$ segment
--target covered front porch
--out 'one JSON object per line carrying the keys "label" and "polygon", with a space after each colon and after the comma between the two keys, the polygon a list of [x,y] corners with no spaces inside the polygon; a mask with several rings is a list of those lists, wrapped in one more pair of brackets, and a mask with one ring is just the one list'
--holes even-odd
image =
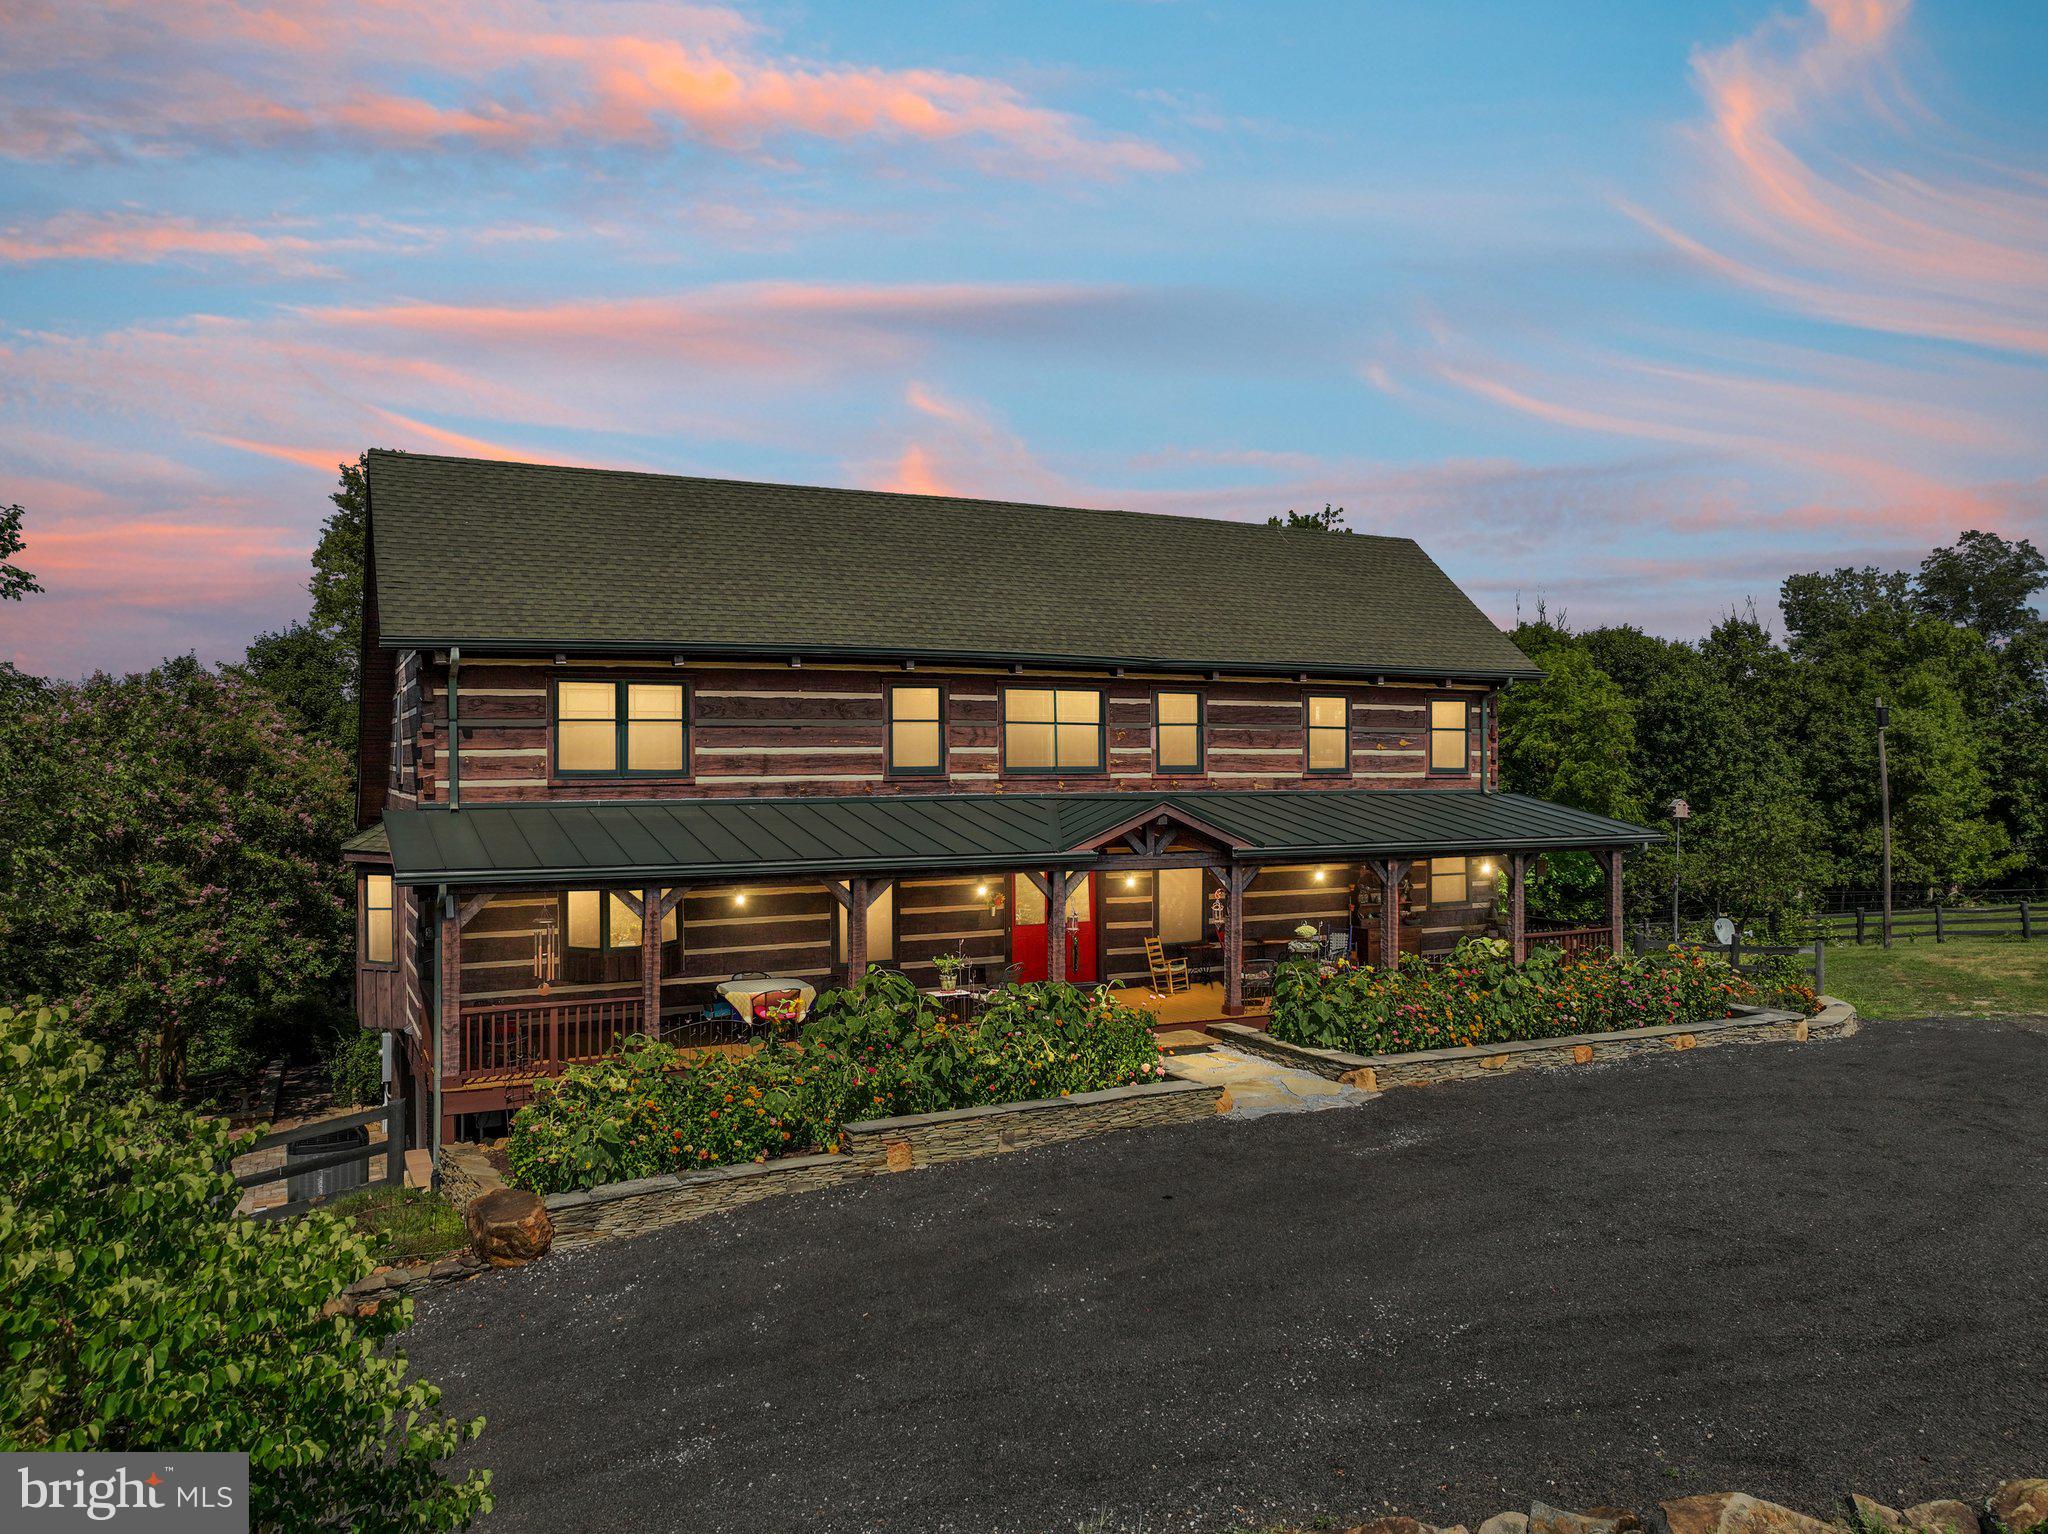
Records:
{"label": "covered front porch", "polygon": [[[387,815],[393,874],[419,912],[426,1026],[417,1058],[437,1104],[433,1120],[444,1140],[523,1103],[535,1081],[639,1033],[694,1047],[735,1047],[760,1032],[759,1006],[812,998],[878,964],[970,1011],[973,990],[1038,979],[1107,985],[1173,1030],[1263,1013],[1273,967],[1308,928],[1319,951],[1378,964],[1389,953],[1441,955],[1467,933],[1496,930],[1521,958],[1533,942],[1619,946],[1621,856],[1647,832],[1541,803],[1485,793],[1328,793],[938,796],[812,801],[501,806]],[[1528,869],[1544,849],[1586,848],[1608,860],[1609,923],[1546,936],[1523,920]]]}

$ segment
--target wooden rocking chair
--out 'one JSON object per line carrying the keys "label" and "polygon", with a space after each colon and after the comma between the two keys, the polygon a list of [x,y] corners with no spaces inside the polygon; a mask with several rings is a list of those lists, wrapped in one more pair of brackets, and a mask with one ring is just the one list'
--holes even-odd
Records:
{"label": "wooden rocking chair", "polygon": [[1165,954],[1160,940],[1155,936],[1148,936],[1143,940],[1150,970],[1152,992],[1156,995],[1172,995],[1190,988],[1189,965],[1186,959],[1170,959]]}

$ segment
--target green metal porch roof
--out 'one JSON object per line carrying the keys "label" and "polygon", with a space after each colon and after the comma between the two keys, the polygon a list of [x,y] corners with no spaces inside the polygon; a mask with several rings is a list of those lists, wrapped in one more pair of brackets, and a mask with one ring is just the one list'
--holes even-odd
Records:
{"label": "green metal porch roof", "polygon": [[585,880],[734,878],[778,874],[841,874],[1089,865],[1098,855],[1088,845],[1119,826],[1165,813],[1227,838],[1239,861],[1636,847],[1660,838],[1645,828],[1523,796],[1462,791],[1319,790],[1163,793],[920,795],[849,798],[536,803],[387,811],[384,819],[396,876],[402,883],[483,885]]}

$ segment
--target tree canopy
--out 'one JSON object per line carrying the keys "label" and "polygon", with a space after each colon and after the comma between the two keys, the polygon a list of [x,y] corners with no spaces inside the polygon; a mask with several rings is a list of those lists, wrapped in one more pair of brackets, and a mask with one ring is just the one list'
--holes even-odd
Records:
{"label": "tree canopy", "polygon": [[[1547,671],[1543,681],[1512,687],[1501,704],[1501,770],[1508,787],[1600,811],[1666,824],[1673,799],[1688,800],[1681,881],[1695,910],[1782,928],[1833,890],[1873,888],[1880,861],[1875,709],[1888,700],[1895,881],[1922,898],[1979,888],[2023,869],[2048,867],[2048,628],[2031,605],[2048,585],[2048,562],[2029,542],[1971,530],[1908,572],[1856,567],[1792,575],[1780,587],[1781,640],[1755,612],[1732,613],[1697,642],[1663,640],[1624,625],[1578,632],[1541,612],[1511,635]],[[1667,843],[1637,858],[1630,899],[1639,913],[1667,910],[1674,851]]]}
{"label": "tree canopy", "polygon": [[27,594],[40,592],[42,588],[28,571],[9,561],[25,546],[22,526],[25,514],[23,507],[18,504],[0,506],[0,601],[21,601]]}

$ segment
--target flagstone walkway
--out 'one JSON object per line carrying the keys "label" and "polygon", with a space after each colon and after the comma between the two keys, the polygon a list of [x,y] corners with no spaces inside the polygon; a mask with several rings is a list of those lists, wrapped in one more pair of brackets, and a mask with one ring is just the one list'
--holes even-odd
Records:
{"label": "flagstone walkway", "polygon": [[1341,1107],[1364,1101],[1373,1094],[1307,1072],[1273,1063],[1220,1045],[1207,1050],[1169,1056],[1166,1063],[1171,1076],[1225,1086],[1232,1102],[1227,1117],[1250,1119],[1276,1113],[1293,1113]]}

